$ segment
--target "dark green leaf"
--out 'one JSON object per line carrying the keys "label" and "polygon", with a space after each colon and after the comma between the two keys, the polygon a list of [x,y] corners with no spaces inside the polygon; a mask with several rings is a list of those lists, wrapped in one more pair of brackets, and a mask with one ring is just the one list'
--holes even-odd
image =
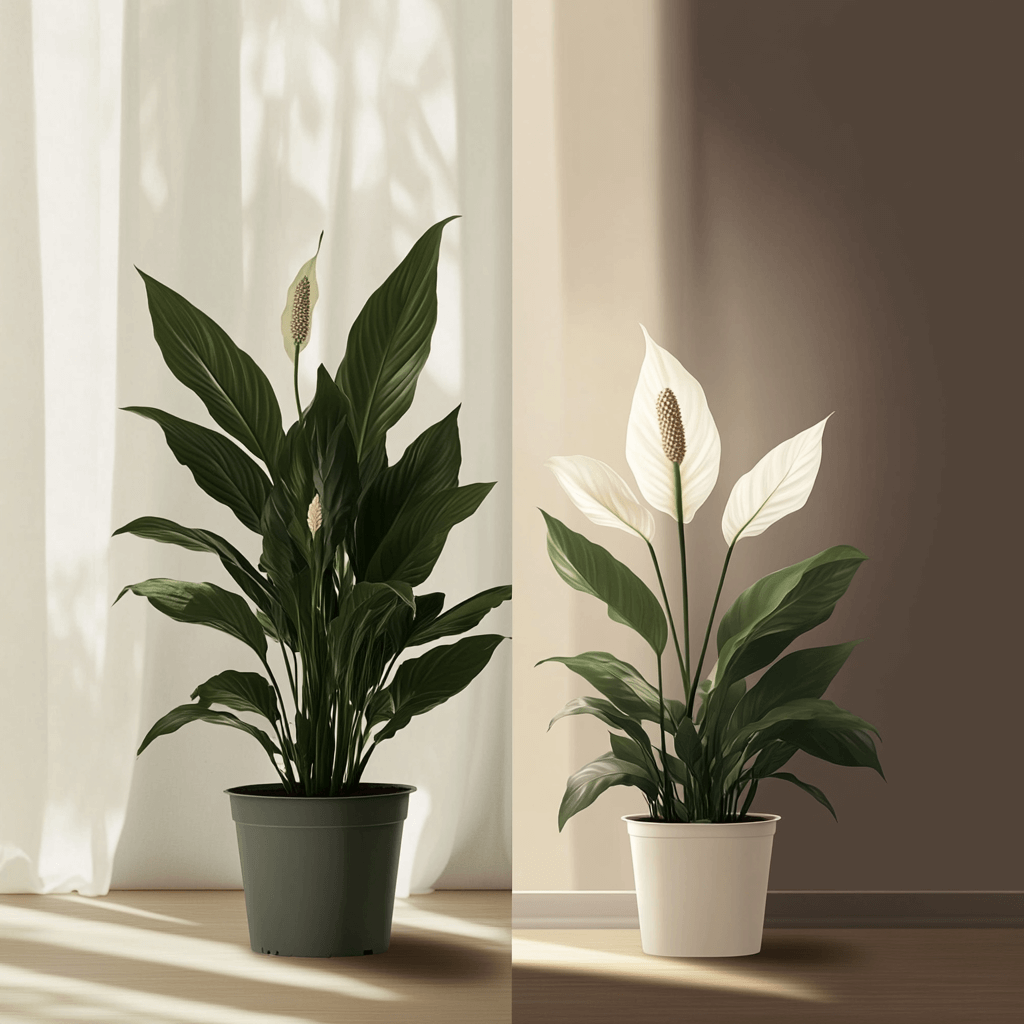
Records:
{"label": "dark green leaf", "polygon": [[408,646],[420,645],[450,635],[458,635],[476,626],[488,612],[511,598],[512,590],[510,584],[489,589],[474,596],[450,609],[442,615],[422,625],[417,621],[407,641]]}
{"label": "dark green leaf", "polygon": [[796,745],[780,740],[776,740],[764,747],[759,753],[750,769],[751,779],[756,780],[768,776],[778,771],[790,760],[797,749]]}
{"label": "dark green leaf", "polygon": [[654,760],[650,742],[645,733],[642,741],[628,735],[622,736],[616,733],[609,733],[609,737],[613,755],[617,759],[630,762],[639,768],[656,787],[660,786],[659,772],[660,770]]}
{"label": "dark green leaf", "polygon": [[855,548],[848,546],[835,546],[813,557],[764,577],[741,594],[721,621],[717,636],[719,667],[716,680],[718,684],[727,684],[768,665],[798,636],[826,620],[848,587],[856,570],[867,557]]}
{"label": "dark green leaf", "polygon": [[783,723],[802,721],[813,721],[818,728],[846,730],[869,730],[877,732],[870,724],[829,701],[811,698],[801,698],[772,709],[762,718],[735,731],[729,738],[729,744],[732,749],[736,749],[757,732],[763,732],[773,726]]}
{"label": "dark green leaf", "polygon": [[391,527],[368,565],[364,578],[368,581],[399,580],[416,587],[428,577],[442,551],[449,532],[457,524],[470,517],[477,509],[494,485],[490,483],[478,483],[450,489],[428,496],[402,512]]}
{"label": "dark green leaf", "polygon": [[226,670],[214,676],[196,688],[191,695],[192,700],[197,699],[205,705],[219,704],[234,710],[258,714],[274,723],[280,716],[276,695],[271,686],[263,676],[257,673]]}
{"label": "dark green leaf", "polygon": [[651,803],[657,800],[658,790],[642,769],[628,761],[618,760],[610,752],[586,765],[570,777],[559,808],[558,821],[559,832],[572,816],[589,806],[603,792],[615,785],[626,785],[639,787]]}
{"label": "dark green leaf", "polygon": [[211,583],[198,583],[156,578],[125,587],[118,596],[117,601],[128,591],[147,598],[154,607],[176,621],[206,625],[227,633],[247,644],[264,659],[267,649],[266,636],[256,617],[242,598]]}
{"label": "dark green leaf", "polygon": [[407,725],[414,716],[427,712],[463,690],[486,666],[496,648],[506,637],[485,634],[464,638],[453,644],[433,648],[418,658],[408,660],[399,665],[392,683],[388,688],[395,706],[395,714],[375,738],[377,743],[392,736]]}
{"label": "dark green leaf", "polygon": [[443,227],[452,217],[429,228],[414,245],[404,260],[368,300],[351,328],[344,357],[335,378],[347,402],[350,427],[359,459],[384,438],[388,429],[398,421],[411,405],[418,377],[426,361],[437,314],[436,280],[439,249]]}
{"label": "dark green leaf", "polygon": [[674,742],[677,755],[690,769],[696,773],[702,757],[702,745],[691,720],[687,717],[683,716],[674,735]]}
{"label": "dark green leaf", "polygon": [[228,712],[216,711],[202,705],[189,704],[174,708],[160,719],[148,732],[138,750],[139,755],[155,738],[175,732],[184,725],[194,721],[203,721],[233,727],[250,734],[259,741],[272,760],[275,754],[280,754],[280,750],[267,734],[257,727],[245,722]]}
{"label": "dark green leaf", "polygon": [[155,338],[170,371],[203,401],[215,422],[264,462],[274,476],[283,437],[281,414],[273,389],[263,372],[247,353],[238,348],[215,322],[174,291],[139,271],[145,283]]}
{"label": "dark green leaf", "polygon": [[226,505],[248,529],[258,533],[263,506],[271,489],[271,482],[259,467],[236,445],[219,433],[157,409],[144,407],[125,407],[129,411],[154,421],[162,428],[168,445],[177,460],[189,469],[199,487],[216,500]]}
{"label": "dark green leaf", "polygon": [[844,730],[818,726],[813,722],[797,722],[788,726],[781,735],[785,741],[813,756],[833,764],[871,768],[884,778],[873,738],[866,731]]}
{"label": "dark green leaf", "polygon": [[548,728],[556,721],[564,717],[589,714],[610,726],[621,730],[634,739],[637,743],[650,749],[650,742],[640,723],[619,711],[611,702],[591,697],[578,697],[568,702],[563,709],[551,719]]}
{"label": "dark green leaf", "polygon": [[823,792],[813,785],[803,782],[790,773],[778,772],[766,777],[772,778],[781,779],[799,787],[828,809],[833,818],[837,820],[836,814],[832,806]]}
{"label": "dark green leaf", "polygon": [[659,656],[664,649],[667,638],[666,620],[658,600],[642,580],[601,546],[593,543],[541,510],[548,527],[548,554],[559,576],[574,589],[595,596],[606,604],[611,618],[628,626],[641,635]]}

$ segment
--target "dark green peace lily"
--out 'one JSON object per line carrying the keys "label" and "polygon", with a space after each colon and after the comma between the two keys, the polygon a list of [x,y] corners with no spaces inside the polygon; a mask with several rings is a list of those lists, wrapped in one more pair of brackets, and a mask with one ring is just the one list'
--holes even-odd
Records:
{"label": "dark green peace lily", "polygon": [[[350,330],[344,357],[334,377],[321,364],[314,399],[303,409],[298,391],[298,359],[308,340],[316,297],[315,256],[301,268],[288,293],[282,324],[286,352],[294,361],[297,420],[285,431],[277,398],[264,372],[208,317],[166,286],[143,274],[156,341],[171,372],[198,396],[224,434],[150,407],[128,409],[159,424],[171,450],[209,496],[226,505],[263,542],[257,564],[219,535],[151,516],[137,519],[116,531],[216,555],[245,597],[211,584],[154,578],[123,588],[148,599],[155,608],[179,622],[203,624],[234,636],[254,651],[266,673],[223,670],[194,689],[191,702],[172,709],[149,730],[138,753],[155,739],[196,720],[242,729],[261,742],[289,795],[324,796],[353,792],[376,745],[465,688],[479,674],[504,636],[473,635],[400,662],[404,650],[472,630],[488,612],[511,597],[511,586],[493,587],[445,610],[443,593],[414,593],[429,577],[452,528],[475,512],[494,484],[458,485],[461,451],[456,409],[413,441],[394,465],[387,464],[386,433],[410,408],[437,317],[436,276],[443,221],[429,228],[364,307]],[[269,727],[259,728],[231,713],[241,711],[262,717]]]}
{"label": "dark green peace lily", "polygon": [[[866,556],[851,546],[838,546],[761,579],[741,594],[721,620],[717,634],[718,660],[705,679],[701,676],[724,579],[737,541],[755,536],[805,504],[818,473],[825,419],[777,446],[733,486],[721,525],[728,549],[696,666],[691,661],[684,525],[689,522],[718,481],[720,438],[701,386],[670,353],[655,344],[644,329],[646,352],[627,428],[626,457],[646,501],[677,520],[682,584],[682,629],[677,631],[653,544],[655,520],[613,468],[587,456],[557,456],[547,463],[574,504],[593,522],[621,529],[646,543],[658,579],[661,602],[642,580],[604,549],[545,513],[549,556],[559,576],[573,588],[602,600],[611,618],[632,628],[649,644],[657,666],[656,688],[634,667],[603,651],[552,659],[577,672],[602,695],[574,699],[553,719],[588,713],[612,728],[609,751],[570,777],[559,811],[559,828],[613,785],[635,786],[645,795],[651,819],[670,822],[728,822],[744,817],[762,779],[775,778],[795,784],[836,814],[820,789],[781,770],[798,749],[834,764],[869,767],[882,774],[869,723],[821,697],[856,645],[848,643],[796,651],[776,660],[794,640],[828,618]],[[684,701],[664,697],[662,660],[671,635]],[[747,677],[763,670],[761,677],[748,688]]]}

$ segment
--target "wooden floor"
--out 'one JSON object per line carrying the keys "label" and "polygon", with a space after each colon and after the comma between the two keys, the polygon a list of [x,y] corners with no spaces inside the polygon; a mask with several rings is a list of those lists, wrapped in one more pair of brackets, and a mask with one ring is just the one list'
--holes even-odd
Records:
{"label": "wooden floor", "polygon": [[503,1024],[510,1021],[510,894],[506,892],[443,892],[397,901],[391,946],[385,955],[327,959],[268,957],[250,951],[242,891],[119,891],[107,897],[0,895],[0,1020],[6,1024],[69,1024],[81,1021],[145,1024],[301,1024],[433,1022]]}
{"label": "wooden floor", "polygon": [[1024,929],[766,929],[761,954],[748,957],[685,961],[644,955],[637,930],[513,931],[513,1021],[533,1024],[648,1024],[720,1024],[749,1021],[758,1024],[852,1024],[862,1022],[877,1024],[1022,1024],[1024,1020]]}

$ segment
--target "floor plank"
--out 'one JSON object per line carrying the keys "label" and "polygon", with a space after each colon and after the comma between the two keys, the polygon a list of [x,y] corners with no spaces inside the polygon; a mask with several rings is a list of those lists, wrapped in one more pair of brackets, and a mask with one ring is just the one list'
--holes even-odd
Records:
{"label": "floor plank", "polygon": [[385,955],[331,959],[268,957],[250,951],[242,891],[122,891],[94,899],[71,895],[0,895],[0,1020],[7,1024],[32,1024],[89,1020],[143,1024],[321,1024],[407,1021],[500,1024],[510,1022],[510,893],[487,891],[447,891],[397,901],[391,946]]}
{"label": "floor plank", "polygon": [[830,1024],[981,1024],[1024,1023],[1024,929],[766,929],[761,953],[752,957],[687,960],[645,956],[636,930],[513,931],[513,1019],[516,1023],[610,1024],[681,1021],[707,1023],[755,1021],[761,1024],[795,1024],[826,1021]]}

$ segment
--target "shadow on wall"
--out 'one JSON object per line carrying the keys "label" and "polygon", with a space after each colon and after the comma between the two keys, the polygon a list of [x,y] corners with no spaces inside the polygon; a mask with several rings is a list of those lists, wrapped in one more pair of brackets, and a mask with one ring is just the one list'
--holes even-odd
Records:
{"label": "shadow on wall", "polygon": [[[828,696],[879,726],[888,785],[868,774],[797,759],[793,770],[830,794],[842,827],[795,789],[763,786],[755,806],[782,814],[770,887],[778,889],[1019,889],[1020,818],[1004,813],[1016,797],[1016,727],[1024,708],[1010,647],[1022,565],[1011,516],[1020,505],[1018,394],[1022,368],[1020,302],[1022,220],[1019,40],[1024,30],[1024,9],[1018,3],[901,3],[831,0],[696,0],[663,6],[664,183],[666,323],[691,325],[695,338],[686,365],[702,381],[722,435],[721,478],[699,526],[691,588],[701,595],[713,588],[725,550],[716,522],[733,482],[772,446],[831,412],[820,476],[808,507],[736,549],[722,607],[758,577],[836,543],[856,544],[870,557],[843,605],[807,646],[866,637]],[[960,826],[936,850],[929,836],[930,823],[953,812]],[[689,205],[672,192],[683,171],[693,179]],[[679,285],[692,265],[692,286]]]}

